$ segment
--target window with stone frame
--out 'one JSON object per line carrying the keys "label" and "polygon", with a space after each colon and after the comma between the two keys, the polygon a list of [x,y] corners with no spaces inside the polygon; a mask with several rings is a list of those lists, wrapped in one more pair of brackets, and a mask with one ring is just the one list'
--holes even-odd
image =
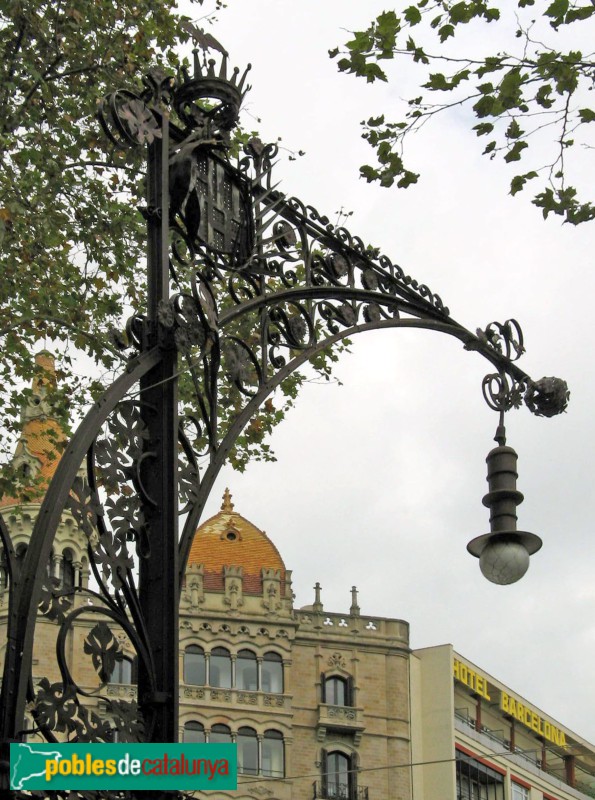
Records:
{"label": "window with stone frame", "polygon": [[348,707],[353,706],[353,679],[350,677],[344,677],[336,675],[328,675],[324,673],[321,676],[321,702],[324,704]]}
{"label": "window with stone frame", "polygon": [[232,688],[232,678],[231,657],[229,651],[222,647],[216,647],[211,651],[209,661],[209,685],[214,687],[223,688]]}
{"label": "window with stone frame", "polygon": [[248,727],[240,727],[238,731],[236,739],[237,747],[237,756],[238,770],[239,774],[250,775],[258,775],[259,769],[259,745],[256,731],[252,728]]}
{"label": "window with stone frame", "polygon": [[184,655],[183,675],[185,684],[190,685],[206,685],[206,660],[204,650],[199,645],[188,645],[185,650]]}
{"label": "window with stone frame", "polygon": [[129,685],[137,683],[137,677],[136,660],[121,654],[115,656],[115,664],[109,679],[109,684],[116,684]]}
{"label": "window with stone frame", "polygon": [[211,728],[208,738],[209,743],[231,743],[232,741],[231,729],[226,724],[214,724]]}
{"label": "window with stone frame", "polygon": [[282,732],[275,730],[266,730],[261,745],[261,775],[268,777],[284,777],[285,768],[284,765],[284,742]]}
{"label": "window with stone frame", "polygon": [[281,655],[273,651],[265,653],[261,665],[261,684],[259,688],[265,692],[282,694],[284,690],[284,684],[283,663]]}
{"label": "window with stone frame", "polygon": [[357,797],[357,766],[355,754],[348,754],[337,750],[329,751],[323,750],[321,754],[321,796],[327,800],[350,800]]}
{"label": "window with stone frame", "polygon": [[258,691],[258,664],[256,654],[250,650],[242,649],[237,653],[235,684],[237,689],[248,691]]}
{"label": "window with stone frame", "polygon": [[206,739],[204,726],[200,722],[192,720],[185,723],[183,734],[183,743],[204,743]]}

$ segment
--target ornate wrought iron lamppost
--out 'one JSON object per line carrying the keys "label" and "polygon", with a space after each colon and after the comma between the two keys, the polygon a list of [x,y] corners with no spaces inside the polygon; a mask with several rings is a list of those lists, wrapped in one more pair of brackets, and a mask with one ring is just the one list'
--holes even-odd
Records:
{"label": "ornate wrought iron lamppost", "polygon": [[[514,320],[473,334],[454,320],[440,297],[344,228],[331,225],[316,209],[275,190],[272,174],[277,148],[253,138],[233,165],[231,136],[246,88],[246,74],[229,73],[226,53],[219,65],[194,51],[194,74],[174,77],[155,71],[146,77],[144,92],[117,91],[107,97],[99,113],[103,129],[118,147],[148,147],[147,177],[148,307],[129,322],[129,337],[135,346],[125,371],[90,411],[68,445],[42,505],[18,581],[7,530],[0,524],[11,575],[9,630],[0,705],[0,724],[6,769],[6,742],[22,739],[26,707],[37,731],[51,742],[56,735],[74,741],[111,741],[115,729],[121,741],[177,741],[179,588],[192,540],[213,483],[239,436],[270,393],[318,352],[356,333],[381,328],[422,328],[448,334],[483,356],[495,371],[484,380],[485,399],[500,413],[524,401],[534,413],[550,416],[565,409],[568,397],[567,385],[553,378],[535,382],[514,363],[523,351],[521,331]],[[99,666],[105,661],[112,629],[118,628],[139,657],[138,704],[104,698],[104,715],[96,708],[101,691],[91,697],[70,672],[63,648],[68,630],[82,617],[98,619],[86,651]],[[521,498],[514,486],[514,457],[499,434],[499,447],[490,455],[490,491],[485,500],[492,510],[492,532],[468,545],[471,552],[482,558],[485,575],[493,541],[535,552],[535,537],[516,531],[514,508]],[[62,592],[37,572],[37,564],[47,562],[60,518],[66,508],[87,536],[89,560],[98,588],[87,592],[92,605],[72,605],[72,593]],[[39,606],[57,623],[59,680],[34,687],[30,679],[35,628]],[[180,411],[178,393],[193,400]],[[224,425],[219,413],[223,405],[230,410]],[[183,512],[186,520],[178,536],[178,518]],[[86,464],[87,479],[78,476],[81,464]]]}

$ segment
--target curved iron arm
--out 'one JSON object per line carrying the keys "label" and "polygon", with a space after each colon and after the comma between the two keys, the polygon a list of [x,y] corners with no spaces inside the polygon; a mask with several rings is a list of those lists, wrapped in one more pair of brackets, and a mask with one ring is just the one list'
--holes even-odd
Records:
{"label": "curved iron arm", "polygon": [[[293,372],[297,370],[317,353],[343,339],[365,331],[389,328],[407,328],[431,330],[449,335],[461,341],[467,350],[476,350],[499,370],[509,373],[517,385],[528,385],[532,383],[530,377],[516,365],[494,351],[488,349],[480,339],[462,326],[452,320],[410,319],[398,318],[361,324],[340,331],[319,341],[293,358],[259,387],[258,391],[245,406],[224,435],[215,451],[201,479],[195,502],[187,516],[180,542],[180,582],[184,576],[192,540],[211,490],[237,438],[253,416],[272,392]],[[252,310],[277,301],[279,296],[272,298],[261,298],[245,305],[244,311]],[[370,293],[345,291],[345,295],[368,301]],[[297,291],[284,293],[284,297],[298,298],[301,294]],[[222,327],[235,318],[237,312],[228,315],[222,323]],[[404,311],[407,304],[399,300],[399,308]]]}

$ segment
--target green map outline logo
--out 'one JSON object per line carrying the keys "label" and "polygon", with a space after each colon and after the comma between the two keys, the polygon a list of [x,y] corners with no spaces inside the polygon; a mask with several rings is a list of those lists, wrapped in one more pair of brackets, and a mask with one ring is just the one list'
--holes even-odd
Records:
{"label": "green map outline logo", "polygon": [[121,790],[146,789],[157,790],[237,790],[237,744],[221,744],[160,743],[156,744],[123,743],[113,744],[81,743],[72,744],[10,743],[10,786],[12,790],[35,791],[108,789]]}

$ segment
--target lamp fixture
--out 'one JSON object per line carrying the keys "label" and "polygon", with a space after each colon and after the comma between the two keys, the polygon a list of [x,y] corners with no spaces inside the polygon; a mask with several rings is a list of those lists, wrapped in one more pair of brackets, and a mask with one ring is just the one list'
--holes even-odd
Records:
{"label": "lamp fixture", "polygon": [[517,521],[516,508],[524,499],[523,494],[516,489],[517,469],[517,452],[511,447],[506,445],[506,434],[501,411],[501,420],[494,437],[499,446],[490,451],[486,459],[488,466],[487,478],[489,491],[483,498],[483,504],[490,509],[490,533],[474,538],[467,546],[467,550],[474,556],[478,558],[482,574],[491,582],[502,585],[512,584],[522,578],[528,569],[530,557],[542,547],[542,540],[535,534],[517,530]]}

